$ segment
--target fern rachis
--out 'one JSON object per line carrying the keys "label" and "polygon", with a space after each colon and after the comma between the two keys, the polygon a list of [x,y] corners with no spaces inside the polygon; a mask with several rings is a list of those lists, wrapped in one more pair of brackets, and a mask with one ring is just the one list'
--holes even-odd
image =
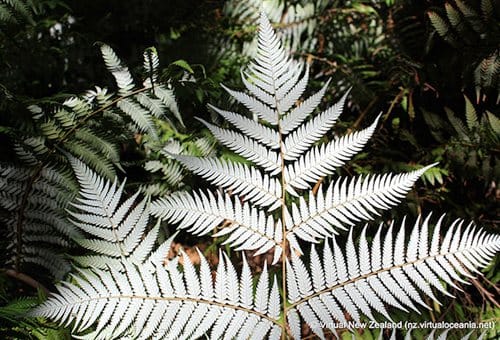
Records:
{"label": "fern rachis", "polygon": [[[213,108],[242,132],[228,130],[206,123],[215,136],[254,164],[240,164],[215,158],[169,154],[185,166],[226,191],[215,194],[209,191],[178,192],[154,201],[150,205],[139,203],[139,211],[132,209],[134,196],[117,208],[121,193],[117,185],[106,182],[79,163],[74,164],[84,191],[72,214],[78,220],[76,225],[95,239],[79,242],[95,253],[101,268],[81,269],[59,288],[59,292],[33,311],[32,315],[45,316],[60,322],[74,323],[74,332],[85,338],[196,338],[207,334],[212,338],[301,338],[301,323],[306,323],[318,337],[324,337],[323,324],[335,334],[334,321],[346,322],[346,312],[352,320],[374,319],[374,311],[391,320],[385,304],[405,310],[418,310],[415,304],[426,305],[418,291],[437,302],[433,288],[447,294],[440,280],[454,287],[456,281],[488,263],[500,248],[500,239],[470,225],[461,233],[461,221],[454,222],[444,238],[440,241],[440,218],[429,240],[430,216],[417,220],[406,243],[405,222],[394,237],[392,224],[384,234],[381,226],[370,243],[366,235],[368,228],[362,229],[358,247],[354,242],[355,226],[396,205],[428,167],[408,173],[334,179],[326,189],[309,190],[320,178],[331,175],[365,145],[375,128],[375,123],[366,129],[321,145],[314,145],[337,119],[341,105],[337,105],[307,120],[319,103],[323,90],[298,106],[292,107],[304,92],[309,70],[288,58],[266,17],[261,15],[259,36],[259,53],[247,72],[242,72],[249,93],[225,89],[260,120],[251,120],[237,113]],[[174,236],[153,250],[158,224],[141,240],[150,214],[197,235],[203,235],[218,227],[217,236],[226,236],[225,243],[237,250],[252,250],[258,254],[272,252],[274,258],[270,267],[265,263],[259,276],[252,274],[244,254],[240,273],[221,250],[214,278],[207,260],[199,250],[200,266],[198,271],[184,251],[179,258],[165,261],[165,257]],[[339,230],[349,230],[344,252],[338,241]],[[314,244],[309,252],[301,250],[308,243],[322,243],[320,253]],[[125,218],[127,207],[135,214],[144,218]],[[113,202],[111,211],[103,215],[101,207]],[[129,236],[129,251],[121,252]],[[298,136],[306,132],[311,136],[303,141]],[[114,217],[120,214],[121,232]]]}

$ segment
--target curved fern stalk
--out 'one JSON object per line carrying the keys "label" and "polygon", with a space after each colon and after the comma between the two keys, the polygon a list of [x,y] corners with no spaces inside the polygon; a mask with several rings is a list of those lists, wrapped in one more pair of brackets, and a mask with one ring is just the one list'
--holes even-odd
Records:
{"label": "curved fern stalk", "polygon": [[[52,296],[44,303],[32,311],[30,315],[47,317],[61,324],[73,324],[73,333],[82,333],[76,338],[87,339],[114,339],[129,336],[135,339],[163,338],[168,339],[198,338],[207,334],[211,339],[230,338],[250,338],[261,339],[267,336],[271,339],[279,339],[281,335],[281,328],[277,321],[280,315],[280,298],[276,278],[270,287],[267,266],[264,266],[254,293],[252,277],[248,265],[244,257],[242,272],[240,278],[226,255],[220,254],[215,281],[206,258],[197,250],[202,262],[198,273],[188,256],[182,251],[183,269],[178,269],[178,259],[171,260],[165,267],[161,262],[161,257],[157,251],[141,264],[121,259],[122,269],[111,267],[105,270],[95,269],[80,270],[79,275],[72,275],[72,282],[64,282],[58,289],[58,293]],[[168,250],[173,237],[161,246],[162,250]],[[84,332],[96,323],[96,329],[88,334]]]}
{"label": "curved fern stalk", "polygon": [[391,320],[384,305],[389,305],[407,311],[408,308],[418,312],[413,302],[427,307],[418,293],[420,291],[439,304],[433,292],[433,288],[451,297],[446,291],[441,281],[461,291],[455,282],[465,283],[459,276],[471,277],[471,272],[481,273],[476,269],[485,267],[500,248],[500,236],[488,234],[471,223],[462,231],[463,221],[455,220],[441,241],[439,233],[444,215],[439,220],[429,240],[429,215],[422,221],[418,218],[410,234],[409,241],[405,245],[405,223],[403,222],[393,242],[392,224],[384,237],[381,239],[382,227],[379,227],[370,247],[365,234],[366,226],[362,231],[357,249],[354,244],[351,227],[344,254],[334,237],[331,245],[326,241],[321,257],[313,246],[310,256],[310,269],[308,270],[302,260],[293,254],[291,262],[287,260],[287,283],[290,306],[286,315],[294,337],[300,338],[300,316],[320,338],[325,338],[320,325],[332,325],[335,319],[345,323],[344,310],[356,321],[360,321],[360,312],[372,320],[374,311]]}
{"label": "curved fern stalk", "polygon": [[116,181],[112,184],[96,174],[80,161],[72,158],[71,162],[81,188],[80,195],[72,205],[79,212],[68,211],[72,218],[71,222],[82,231],[95,238],[81,237],[75,240],[79,245],[97,254],[93,255],[72,257],[74,261],[83,267],[92,267],[103,269],[110,267],[120,267],[120,261],[125,259],[134,263],[142,263],[153,246],[158,235],[159,225],[157,225],[145,235],[144,234],[149,221],[149,206],[146,200],[136,203],[138,192],[120,204],[125,181],[118,187]]}

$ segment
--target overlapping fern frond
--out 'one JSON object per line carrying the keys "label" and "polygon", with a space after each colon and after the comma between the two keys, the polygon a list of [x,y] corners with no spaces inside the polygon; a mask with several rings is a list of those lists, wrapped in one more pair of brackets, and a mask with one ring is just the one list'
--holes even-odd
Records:
{"label": "overlapping fern frond", "polygon": [[21,0],[0,0],[0,24],[11,23],[27,23],[34,26],[35,22],[33,16],[37,11],[36,2]]}
{"label": "overlapping fern frond", "polygon": [[[201,263],[198,273],[187,255],[182,251],[182,269],[178,258],[166,260],[174,235],[155,249],[154,245],[158,235],[158,224],[146,233],[149,216],[149,211],[145,201],[135,202],[139,192],[122,202],[123,184],[119,186],[99,176],[80,161],[72,160],[81,187],[80,196],[72,206],[79,211],[71,213],[74,225],[91,237],[77,240],[80,245],[92,251],[95,255],[74,258],[76,264],[82,268],[72,276],[73,283],[66,282],[59,287],[59,293],[31,312],[32,315],[43,316],[62,322],[73,322],[73,332],[84,334],[78,338],[94,339],[121,338],[125,336],[142,339],[159,338],[199,337],[210,331],[210,336],[215,339],[224,336],[244,338],[252,337],[260,339],[268,334],[270,338],[278,339],[282,331],[278,323],[280,313],[280,298],[276,276],[270,285],[268,269],[265,265],[254,290],[254,278],[244,257],[240,276],[226,254],[219,253],[219,262],[214,280],[207,260],[198,249]],[[93,332],[83,332],[95,324]]]}
{"label": "overlapping fern frond", "polygon": [[110,267],[119,267],[121,258],[136,263],[142,263],[152,248],[157,238],[159,229],[158,225],[145,235],[145,231],[149,221],[149,205],[146,199],[136,203],[138,192],[120,204],[125,182],[118,186],[116,182],[112,184],[99,177],[80,161],[72,160],[73,167],[81,188],[80,195],[72,205],[78,211],[70,211],[71,221],[76,227],[90,237],[82,237],[75,240],[79,245],[92,251],[96,255],[73,257],[73,261],[84,267],[90,267],[103,269]]}
{"label": "overlapping fern frond", "polygon": [[63,258],[64,251],[70,244],[69,240],[82,237],[79,231],[65,221],[67,205],[76,195],[78,186],[75,181],[67,155],[80,159],[106,178],[116,178],[116,169],[120,169],[120,144],[132,136],[131,130],[148,133],[153,139],[156,135],[153,117],[165,116],[170,110],[175,117],[179,116],[172,90],[167,85],[158,83],[158,58],[154,50],[147,50],[144,55],[146,79],[142,87],[136,86],[131,74],[109,46],[102,44],[101,49],[107,67],[116,79],[119,94],[114,94],[106,89],[97,87],[81,96],[70,97],[60,105],[33,105],[29,107],[33,119],[30,127],[10,134],[17,158],[11,162],[0,165],[0,194],[2,201],[0,216],[6,228],[1,232],[11,240],[7,254],[7,261],[20,271],[24,263],[35,263],[45,267],[58,279],[69,270],[69,262]]}
{"label": "overlapping fern frond", "polygon": [[183,272],[177,268],[178,260],[172,260],[165,266],[154,262],[150,258],[140,265],[122,260],[122,272],[115,268],[104,270],[95,269],[83,271],[73,277],[74,283],[67,283],[59,287],[59,294],[32,311],[32,315],[43,316],[62,322],[73,322],[73,332],[78,333],[86,330],[96,322],[96,329],[78,337],[82,339],[116,339],[126,337],[137,339],[161,338],[168,339],[190,338],[195,339],[207,334],[213,339],[224,337],[245,339],[250,338],[261,339],[267,336],[271,339],[279,339],[281,331],[278,321],[280,313],[280,302],[276,278],[269,287],[267,267],[263,269],[254,294],[252,276],[245,260],[240,278],[231,262],[221,255],[217,271],[217,276],[214,282],[207,260],[200,254],[202,259],[199,274],[195,269],[188,256],[183,254]]}
{"label": "overlapping fern frond", "polygon": [[186,172],[180,164],[170,156],[173,154],[182,154],[188,156],[207,156],[214,153],[214,144],[212,140],[206,137],[194,137],[188,136],[177,131],[175,131],[170,139],[164,145],[160,146],[156,143],[147,143],[146,146],[150,151],[150,160],[146,161],[143,168],[151,174],[153,178],[150,183],[141,186],[141,191],[150,196],[156,197],[168,195],[173,189],[177,190],[185,186],[184,179]]}
{"label": "overlapping fern frond", "polygon": [[[462,111],[455,111],[449,108],[445,108],[447,119],[440,118],[439,115],[431,112],[424,111],[424,119],[430,128],[430,132],[437,141],[445,145],[445,152],[449,155],[448,160],[450,163],[459,165],[459,169],[464,169],[463,176],[468,179],[472,179],[481,178],[486,181],[495,181],[498,176],[498,158],[496,154],[496,150],[500,144],[500,120],[497,115],[492,112],[482,110],[481,107],[476,107],[468,97],[464,96],[464,107]],[[445,138],[446,134],[450,134],[452,138]]]}
{"label": "overlapping fern frond", "polygon": [[[488,234],[470,223],[462,233],[462,221],[455,221],[441,241],[441,217],[429,238],[430,217],[419,217],[406,242],[404,222],[394,238],[391,225],[383,238],[381,226],[369,244],[368,227],[362,229],[358,247],[354,242],[355,224],[373,220],[375,215],[396,205],[416,181],[430,166],[408,173],[333,179],[325,192],[320,183],[336,176],[336,169],[350,159],[364,146],[375,129],[376,120],[369,128],[317,145],[326,131],[332,127],[340,112],[342,103],[315,115],[323,90],[300,102],[308,80],[308,70],[288,57],[265,15],[260,17],[259,48],[256,59],[243,74],[248,92],[226,90],[255,117],[250,119],[239,113],[213,108],[235,126],[236,131],[205,123],[219,140],[250,161],[244,164],[207,157],[197,157],[169,152],[170,156],[221,189],[217,194],[205,190],[175,193],[150,203],[152,214],[196,235],[205,235],[215,228],[226,244],[240,250],[251,250],[259,254],[271,252],[274,264],[281,262],[281,266],[263,266],[259,276],[251,273],[246,258],[242,256],[241,275],[225,253],[219,251],[218,264],[213,273],[207,260],[199,250],[200,264],[198,271],[188,255],[181,251],[180,259],[167,260],[171,238],[156,249],[152,249],[157,227],[145,232],[149,214],[146,201],[134,205],[136,194],[120,204],[122,188],[100,177],[78,162],[73,162],[82,187],[80,198],[74,205],[79,211],[71,213],[77,226],[93,238],[79,243],[99,254],[98,268],[82,268],[61,285],[57,293],[30,313],[73,326],[73,331],[78,337],[96,339],[135,338],[222,338],[255,339],[302,338],[304,323],[320,338],[325,338],[324,327],[335,333],[335,322],[345,322],[347,318],[357,321],[380,314],[391,321],[386,305],[401,309],[418,311],[417,305],[426,305],[419,291],[437,302],[434,289],[449,295],[441,282],[455,288],[474,272],[486,266],[500,248],[500,237]],[[344,252],[339,245],[338,231],[350,229]],[[321,256],[313,245],[310,252],[301,249],[306,243],[323,243]],[[298,131],[308,134],[303,142]],[[86,266],[94,262],[80,261]]]}
{"label": "overlapping fern frond", "polygon": [[1,223],[9,228],[5,230],[7,239],[11,242],[6,251],[8,255],[6,261],[8,265],[19,268],[25,263],[37,264],[48,269],[55,278],[61,279],[71,266],[60,249],[70,249],[71,244],[69,240],[73,238],[82,237],[78,230],[67,223],[65,209],[76,194],[77,186],[74,182],[71,172],[60,167],[50,166],[44,167],[37,173],[32,169],[26,167],[10,165],[0,165],[0,193]]}

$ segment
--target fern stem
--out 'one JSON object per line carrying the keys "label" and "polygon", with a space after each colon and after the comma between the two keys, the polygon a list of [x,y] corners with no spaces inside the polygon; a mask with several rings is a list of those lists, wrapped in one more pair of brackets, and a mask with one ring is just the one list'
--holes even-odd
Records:
{"label": "fern stem", "polygon": [[[282,283],[283,305],[283,316],[282,335],[282,339],[286,339],[287,330],[286,325],[287,306],[286,275],[286,262],[287,246],[286,242],[287,230],[285,221],[286,198],[285,200],[286,190],[286,182],[284,176],[284,171],[285,167],[284,162],[284,153],[282,147],[282,137],[281,130],[279,134],[280,140],[280,148],[281,162],[281,169],[282,201],[281,215],[282,223],[282,232],[283,238],[281,248],[282,246]],[[279,128],[279,122],[278,125]]]}
{"label": "fern stem", "polygon": [[[281,114],[279,110],[278,100],[275,92],[275,99],[277,116],[277,125],[279,137],[279,145],[281,166],[280,176],[281,174],[281,187],[282,191],[281,196],[281,209],[282,231],[282,245],[281,243],[282,251],[281,257],[282,263],[282,287],[283,309],[283,322],[281,326],[282,328],[282,340],[286,339],[287,331],[287,310],[288,312],[287,303],[286,266],[287,248],[287,230],[285,221],[286,201],[286,185],[287,185],[285,177],[285,155],[281,122]],[[273,81],[274,83],[274,76]]]}

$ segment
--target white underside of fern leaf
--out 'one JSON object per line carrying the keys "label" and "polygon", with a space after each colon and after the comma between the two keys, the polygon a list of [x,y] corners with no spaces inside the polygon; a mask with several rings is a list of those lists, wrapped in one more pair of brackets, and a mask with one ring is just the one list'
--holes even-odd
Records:
{"label": "white underside of fern leaf", "polygon": [[[151,213],[146,200],[135,205],[136,195],[119,204],[123,187],[104,181],[78,162],[74,164],[82,188],[81,197],[75,207],[80,211],[72,212],[74,223],[94,239],[79,242],[97,254],[85,263],[98,268],[84,268],[58,287],[58,292],[30,314],[73,325],[74,334],[86,339],[130,338],[180,339],[206,336],[215,339],[275,339],[287,337],[301,338],[304,323],[320,338],[325,338],[324,326],[335,334],[334,322],[345,322],[348,314],[352,320],[374,319],[379,314],[391,321],[386,306],[418,311],[417,305],[425,305],[421,293],[436,301],[434,289],[448,295],[441,281],[455,288],[479,268],[484,268],[500,248],[500,238],[470,225],[462,232],[462,221],[454,222],[444,238],[440,241],[441,218],[429,239],[430,217],[418,219],[406,243],[404,222],[394,238],[391,225],[383,238],[381,226],[369,244],[366,228],[362,230],[358,245],[354,244],[355,224],[369,220],[396,205],[430,166],[409,173],[335,178],[335,171],[359,151],[375,131],[377,121],[367,128],[324,144],[316,144],[338,119],[345,96],[334,107],[314,115],[327,87],[298,104],[307,84],[309,68],[288,58],[266,17],[261,15],[259,36],[259,51],[255,60],[243,74],[248,93],[225,89],[257,119],[250,119],[238,113],[211,107],[240,131],[234,131],[203,122],[223,144],[254,164],[242,164],[210,157],[197,157],[167,153],[187,168],[220,188],[220,192],[202,191],[178,192],[151,202]],[[181,251],[182,267],[179,259],[166,260],[173,236],[153,251],[153,245],[158,233],[158,224],[146,233],[150,214],[195,235],[213,234],[237,250],[250,250],[257,254],[271,253],[274,264],[281,262],[281,267],[263,265],[260,275],[252,274],[245,256],[241,257],[241,266],[233,265],[226,254],[219,251],[219,262],[213,273],[207,260],[199,250],[200,266],[196,269],[189,257]],[[306,243],[322,243],[320,253],[313,244],[306,264],[301,247]],[[334,177],[325,190],[321,185],[310,191],[312,185],[330,176]],[[339,230],[350,230],[345,247],[341,245]],[[281,270],[282,279],[279,284],[275,274]],[[100,265],[91,264],[96,257]]]}
{"label": "white underside of fern leaf", "polygon": [[[252,275],[245,259],[240,277],[225,254],[220,253],[215,281],[208,263],[202,253],[198,251],[202,262],[198,273],[186,254],[182,252],[183,268],[179,270],[177,258],[166,264],[158,263],[154,256],[139,264],[122,259],[120,267],[109,267],[105,270],[97,269],[81,270],[79,274],[72,276],[72,283],[66,282],[60,286],[58,294],[54,295],[46,302],[31,312],[32,315],[43,316],[63,323],[72,322],[74,334],[80,333],[95,325],[95,330],[76,337],[83,339],[102,339],[130,337],[136,339],[177,339],[190,338],[194,339],[207,335],[212,339],[229,338],[261,338],[280,339],[282,329],[277,321],[280,315],[280,299],[276,278],[269,285],[269,275],[265,265],[254,292]],[[166,241],[168,250],[172,238]]]}
{"label": "white underside of fern leaf", "polygon": [[[428,167],[406,174],[376,176],[369,178],[348,180],[336,179],[325,193],[311,194],[306,191],[323,178],[329,176],[361,150],[375,131],[378,118],[366,129],[317,145],[318,141],[331,129],[342,111],[347,94],[335,105],[315,115],[314,114],[326,91],[328,83],[319,91],[297,104],[306,87],[309,76],[309,68],[291,59],[282,47],[266,17],[262,15],[259,34],[259,51],[256,58],[242,75],[243,82],[249,93],[234,91],[225,87],[226,91],[258,118],[253,120],[241,114],[209,106],[242,132],[218,127],[200,119],[221,143],[253,163],[251,165],[205,157],[196,157],[174,154],[169,154],[190,170],[235,196],[234,201],[244,201],[246,209],[251,212],[250,224],[235,221],[234,216],[240,214],[235,207],[220,208],[227,203],[208,198],[212,195],[199,195],[187,193],[170,197],[153,202],[154,215],[172,223],[180,222],[179,227],[198,235],[204,234],[215,228],[223,228],[216,235],[229,235],[226,243],[240,250],[257,250],[257,255],[270,250],[274,252],[274,264],[278,261],[283,249],[283,237],[300,253],[300,247],[297,238],[313,242],[336,234],[338,229],[345,229],[359,221],[372,219],[381,210],[387,210],[399,202]],[[269,216],[269,212],[279,208],[283,211],[281,217],[273,218],[274,222],[258,216]],[[286,204],[287,193],[299,197],[299,204]],[[195,213],[191,214],[188,209],[195,206]]]}
{"label": "white underside of fern leaf", "polygon": [[74,240],[81,246],[92,251],[95,255],[72,257],[80,266],[104,269],[110,266],[121,266],[120,262],[123,258],[134,263],[142,263],[152,248],[158,236],[159,226],[154,227],[149,233],[145,233],[150,217],[148,202],[144,200],[136,203],[138,192],[120,204],[125,182],[118,187],[116,181],[112,184],[97,175],[81,162],[75,159],[70,159],[81,187],[80,196],[72,205],[78,211],[69,211],[72,223],[83,232],[90,236],[86,238],[78,238]]}
{"label": "white underside of fern leaf", "polygon": [[[486,266],[500,249],[500,236],[488,234],[470,223],[462,233],[463,221],[455,220],[441,242],[440,232],[443,216],[438,222],[429,241],[429,216],[422,222],[418,218],[411,232],[408,243],[405,240],[405,223],[403,222],[393,242],[392,224],[382,241],[380,226],[370,246],[366,238],[366,226],[362,231],[358,247],[354,245],[351,228],[344,253],[335,239],[325,242],[321,257],[313,245],[310,256],[311,262],[308,270],[300,258],[293,256],[291,261],[287,263],[287,286],[291,305],[287,316],[292,330],[300,329],[298,314],[308,324],[316,335],[324,339],[324,334],[321,325],[332,325],[339,321],[346,322],[344,311],[359,323],[361,313],[372,320],[374,311],[392,320],[384,305],[398,308],[405,311],[409,309],[419,312],[414,303],[427,307],[420,295],[419,291],[439,304],[432,288],[450,296],[441,281],[461,291],[455,282],[467,283],[460,276],[470,276],[474,272],[479,273],[476,269]],[[335,328],[329,330],[335,333]],[[293,336],[300,337],[300,333]]]}

